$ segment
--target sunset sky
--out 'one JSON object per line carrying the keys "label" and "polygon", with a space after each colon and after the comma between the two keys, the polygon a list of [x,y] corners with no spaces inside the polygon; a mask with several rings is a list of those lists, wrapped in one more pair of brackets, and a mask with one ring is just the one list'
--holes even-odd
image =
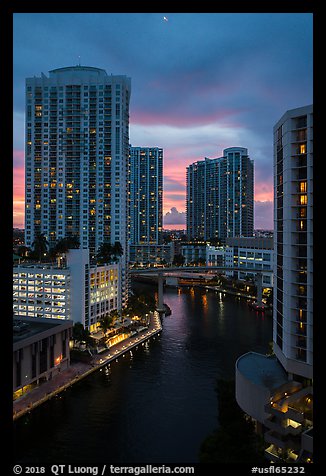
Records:
{"label": "sunset sky", "polygon": [[255,168],[255,228],[273,228],[273,126],[286,110],[312,104],[312,14],[308,13],[168,13],[74,13],[24,13],[14,14],[14,150],[13,154],[14,176],[14,226],[24,228],[24,121],[25,77],[45,75],[52,69],[79,64],[103,68],[110,74],[131,76],[130,131],[130,143],[134,146],[162,147],[164,151],[164,228],[185,227],[185,182],[186,166],[195,161],[223,156],[223,148],[238,146],[247,148]]}

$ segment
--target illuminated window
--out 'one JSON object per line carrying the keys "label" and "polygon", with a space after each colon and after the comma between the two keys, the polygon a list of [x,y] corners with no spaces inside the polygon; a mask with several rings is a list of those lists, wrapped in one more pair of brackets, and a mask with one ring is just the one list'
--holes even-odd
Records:
{"label": "illuminated window", "polygon": [[300,154],[305,154],[306,152],[306,144],[300,144],[299,149],[300,147]]}
{"label": "illuminated window", "polygon": [[300,204],[302,205],[306,205],[307,203],[307,195],[301,195],[300,198]]}
{"label": "illuminated window", "polygon": [[307,182],[305,181],[301,182],[300,183],[300,192],[302,193],[306,193],[307,191]]}

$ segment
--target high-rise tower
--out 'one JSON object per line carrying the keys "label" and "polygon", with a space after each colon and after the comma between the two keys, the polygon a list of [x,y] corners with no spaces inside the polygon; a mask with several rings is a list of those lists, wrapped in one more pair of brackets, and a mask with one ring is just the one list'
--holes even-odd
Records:
{"label": "high-rise tower", "polygon": [[312,462],[313,458],[313,210],[313,105],[287,111],[274,127],[274,265],[273,340],[273,354],[268,356],[252,352],[243,355],[236,361],[236,398],[240,407],[257,422],[257,426],[263,434],[266,443],[265,456],[273,462]]}
{"label": "high-rise tower", "polygon": [[130,243],[134,245],[145,244],[162,244],[162,239],[163,199],[163,149],[156,147],[136,147],[130,146]]}
{"label": "high-rise tower", "polygon": [[[91,260],[103,242],[121,242],[124,254],[120,260],[121,264],[122,290],[125,282],[126,264],[128,259],[127,240],[127,220],[128,216],[127,195],[129,140],[129,106],[131,83],[130,78],[124,76],[108,75],[104,69],[82,66],[58,68],[50,71],[48,77],[42,73],[41,77],[27,78],[26,85],[25,223],[25,242],[30,247],[38,233],[44,234],[51,245],[61,238],[77,234],[82,248],[89,249]],[[123,303],[126,296],[122,296]]]}
{"label": "high-rise tower", "polygon": [[195,162],[187,167],[187,201],[186,205],[187,219],[187,234],[189,239],[201,239],[208,240],[216,238],[225,241],[226,237],[245,236],[253,236],[254,172],[253,161],[249,158],[247,148],[232,147],[224,150],[223,157]]}
{"label": "high-rise tower", "polygon": [[274,352],[288,373],[306,378],[312,379],[313,344],[313,192],[313,106],[306,106],[286,112],[274,127],[274,250],[275,254],[274,269],[275,280],[274,301]]}

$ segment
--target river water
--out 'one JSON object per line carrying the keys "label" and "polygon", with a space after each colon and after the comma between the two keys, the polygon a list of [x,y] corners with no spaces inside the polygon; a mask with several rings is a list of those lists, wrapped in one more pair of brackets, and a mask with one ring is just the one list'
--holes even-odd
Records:
{"label": "river water", "polygon": [[[26,464],[97,464],[104,463],[121,464],[142,464],[197,463],[200,444],[212,430],[218,427],[218,411],[215,387],[217,378],[233,379],[236,359],[242,354],[249,351],[266,353],[272,338],[272,317],[261,315],[249,309],[245,302],[234,297],[200,289],[183,289],[165,289],[164,300],[172,310],[172,315],[163,318],[163,332],[157,337],[126,356],[91,375],[14,423],[14,449],[15,463]],[[153,285],[137,285],[138,289],[154,292]]]}

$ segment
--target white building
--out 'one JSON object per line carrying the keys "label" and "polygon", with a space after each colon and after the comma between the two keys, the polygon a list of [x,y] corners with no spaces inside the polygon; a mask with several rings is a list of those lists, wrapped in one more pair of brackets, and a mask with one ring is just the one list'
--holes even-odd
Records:
{"label": "white building", "polygon": [[241,356],[236,363],[236,398],[240,407],[255,420],[262,430],[266,444],[265,456],[273,462],[313,462],[313,388],[312,384],[313,372],[313,106],[306,106],[285,112],[274,128],[274,299],[273,308],[273,348],[275,355],[269,357],[251,352]]}
{"label": "white building", "polygon": [[235,237],[226,239],[225,256],[225,266],[243,268],[243,271],[237,271],[227,272],[226,274],[230,276],[234,276],[240,279],[244,279],[247,277],[253,277],[257,273],[250,271],[246,271],[246,269],[253,269],[262,272],[262,285],[265,287],[273,287],[273,275],[271,271],[273,270],[273,257],[274,253],[273,238],[251,237]]}
{"label": "white building", "polygon": [[128,258],[127,235],[128,207],[129,115],[129,104],[131,88],[130,77],[109,74],[103,69],[78,65],[56,69],[49,72],[49,76],[43,75],[26,79],[25,215],[25,244],[30,247],[38,233],[44,233],[51,247],[59,239],[73,235],[78,236],[82,249],[89,249],[91,259],[95,255],[100,245],[106,241],[111,243],[120,242],[125,253],[120,259],[121,269],[121,289],[122,295],[119,299],[119,308],[126,302],[128,290],[126,277]]}
{"label": "white building", "polygon": [[288,373],[294,375],[299,375],[308,379],[312,379],[313,359],[313,109],[311,105],[286,112],[274,127],[274,229],[274,247],[276,255],[274,270],[276,285],[274,296],[274,352]]}
{"label": "white building", "polygon": [[98,323],[102,316],[118,308],[119,300],[119,272],[120,268],[118,264],[102,265],[90,265],[88,250],[77,249],[67,252],[67,266],[59,267],[48,264],[20,265],[14,266],[13,277],[13,308],[14,316],[53,319],[71,320],[75,322],[80,322],[92,332],[97,330]]}
{"label": "white building", "polygon": [[29,317],[53,319],[63,319],[67,320],[72,319],[70,294],[71,286],[71,274],[69,269],[54,267],[44,264],[31,265],[24,264],[13,267],[13,314],[23,317]]}
{"label": "white building", "polygon": [[225,264],[226,248],[223,246],[213,246],[207,243],[206,248],[206,265],[209,266],[224,266]]}

